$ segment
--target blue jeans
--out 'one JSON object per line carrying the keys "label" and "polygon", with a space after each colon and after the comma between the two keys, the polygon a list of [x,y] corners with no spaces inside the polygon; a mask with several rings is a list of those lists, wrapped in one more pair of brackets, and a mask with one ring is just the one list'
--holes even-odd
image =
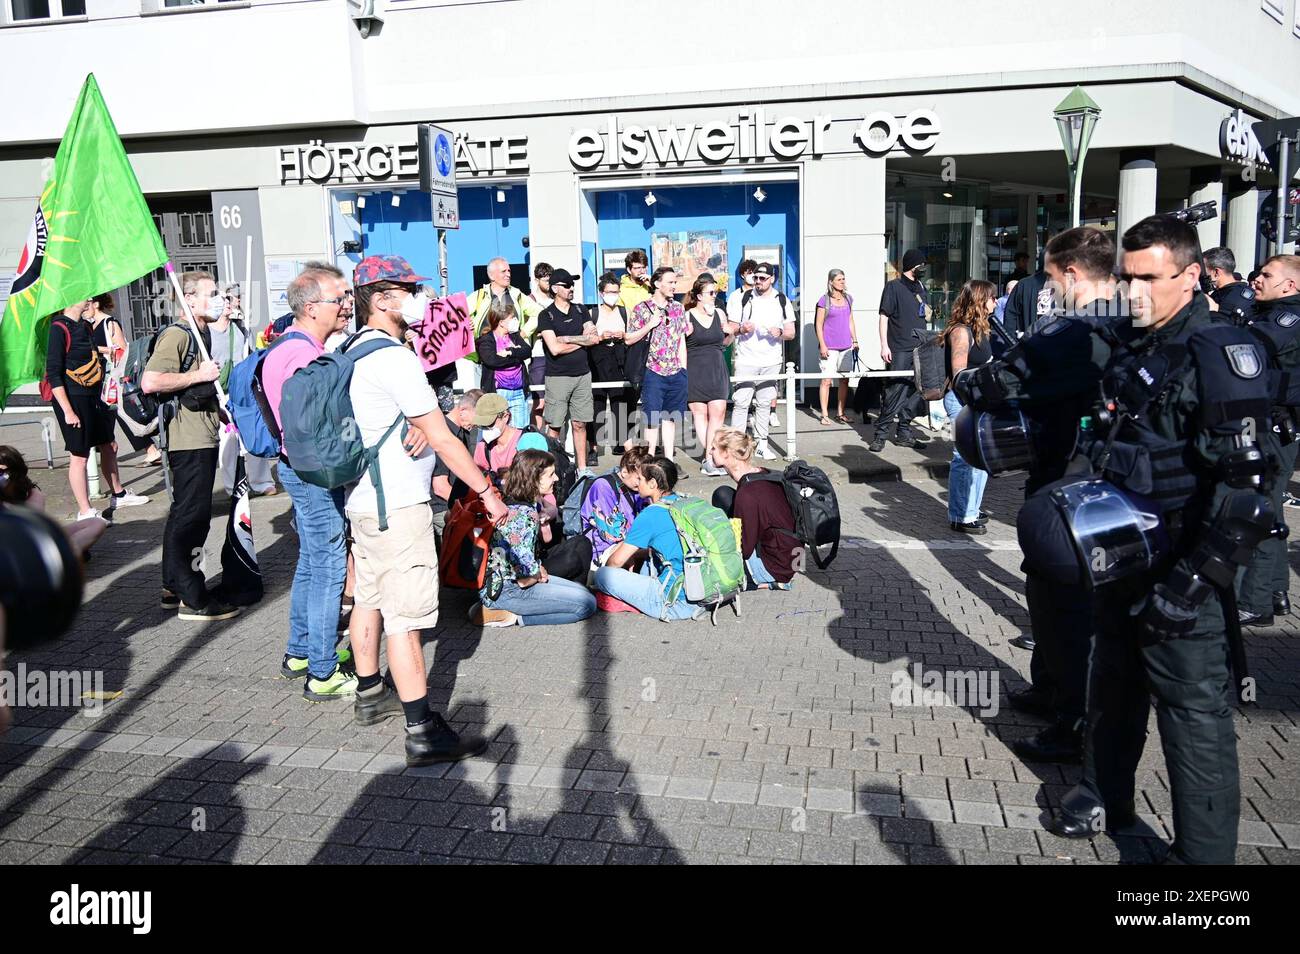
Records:
{"label": "blue jeans", "polygon": [[530,412],[526,392],[522,389],[498,389],[497,393],[501,395],[507,402],[511,415],[511,426],[522,429],[528,426]]}
{"label": "blue jeans", "polygon": [[745,566],[752,588],[756,588],[762,585],[766,585],[774,589],[783,589],[787,590],[791,588],[791,583],[781,584],[777,583],[762,561],[759,548],[756,548],[753,554],[745,560]]}
{"label": "blue jeans", "polygon": [[648,561],[639,573],[620,568],[602,567],[596,571],[595,584],[596,589],[634,607],[645,615],[665,621],[692,619],[701,610],[689,602],[680,593],[675,603],[666,606],[664,596],[665,586],[657,576],[650,574]]}
{"label": "blue jeans", "polygon": [[283,460],[279,468],[281,482],[293,501],[300,551],[292,586],[290,606],[290,633],[286,653],[292,657],[308,659],[311,677],[326,679],[336,668],[337,629],[347,561],[342,489],[331,491],[303,482]]}
{"label": "blue jeans", "polygon": [[[969,523],[978,519],[984,491],[989,476],[987,472],[972,466],[962,458],[954,445],[949,481],[949,497],[948,506],[950,522]],[[943,405],[951,422],[955,420],[963,407],[953,391],[948,391],[943,397]]]}
{"label": "blue jeans", "polygon": [[584,620],[596,612],[595,596],[584,586],[563,578],[551,577],[546,581],[523,589],[513,580],[506,580],[498,600],[482,599],[483,606],[515,613],[523,626],[568,624]]}

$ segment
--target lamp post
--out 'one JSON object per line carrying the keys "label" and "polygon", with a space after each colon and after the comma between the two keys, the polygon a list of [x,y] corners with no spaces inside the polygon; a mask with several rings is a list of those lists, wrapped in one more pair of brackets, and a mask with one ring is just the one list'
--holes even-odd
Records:
{"label": "lamp post", "polygon": [[1082,168],[1094,128],[1102,111],[1081,87],[1076,86],[1056,108],[1053,113],[1066,155],[1069,170],[1071,203],[1070,208],[1071,226],[1076,228],[1080,224],[1081,206]]}

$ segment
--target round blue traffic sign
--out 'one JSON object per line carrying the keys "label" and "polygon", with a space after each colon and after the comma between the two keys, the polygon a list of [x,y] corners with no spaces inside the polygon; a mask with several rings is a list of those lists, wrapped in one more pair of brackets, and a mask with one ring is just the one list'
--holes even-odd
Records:
{"label": "round blue traffic sign", "polygon": [[446,134],[438,134],[434,144],[434,154],[435,162],[439,175],[445,178],[452,174],[453,162],[451,145]]}

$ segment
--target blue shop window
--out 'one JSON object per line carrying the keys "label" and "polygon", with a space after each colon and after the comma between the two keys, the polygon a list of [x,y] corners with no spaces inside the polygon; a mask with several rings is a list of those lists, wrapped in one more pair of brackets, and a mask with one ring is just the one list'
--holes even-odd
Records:
{"label": "blue shop window", "polygon": [[[475,287],[473,270],[499,255],[514,263],[528,263],[528,250],[523,243],[528,233],[527,190],[523,184],[509,186],[466,186],[459,189],[461,228],[447,232],[449,292],[472,292]],[[437,232],[431,221],[430,195],[412,189],[399,193],[399,206],[392,206],[394,191],[364,193],[366,205],[356,210],[360,224],[363,255],[394,254],[404,256],[419,274],[427,276],[434,288],[438,288],[438,259]],[[528,290],[528,277],[513,276],[515,286]]]}
{"label": "blue shop window", "polygon": [[[603,264],[606,250],[643,248],[651,258],[652,267],[656,266],[656,235],[660,251],[674,241],[679,252],[685,244],[710,272],[726,274],[726,290],[734,289],[738,280],[737,269],[747,247],[781,248],[780,288],[790,298],[797,298],[800,282],[798,185],[793,182],[753,182],[741,185],[654,187],[655,203],[646,205],[647,189],[596,192],[596,214],[599,237],[598,264]],[[761,202],[753,196],[759,186],[766,197]],[[623,271],[620,256],[616,271]]]}

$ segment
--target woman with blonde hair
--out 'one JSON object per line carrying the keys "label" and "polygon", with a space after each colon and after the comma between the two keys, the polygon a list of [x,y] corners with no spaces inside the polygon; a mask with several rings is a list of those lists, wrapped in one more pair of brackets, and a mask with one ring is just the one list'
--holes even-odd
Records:
{"label": "woman with blonde hair", "polygon": [[741,520],[741,553],[744,560],[750,589],[789,589],[794,575],[797,556],[804,549],[795,532],[795,520],[780,480],[771,479],[771,473],[752,462],[758,443],[746,433],[730,428],[722,428],[715,435],[711,449],[712,460],[736,482],[736,488],[720,487],[713,492],[712,503],[731,517]]}
{"label": "woman with blonde hair", "polygon": [[[834,267],[828,274],[826,294],[816,303],[815,326],[819,347],[820,369],[823,374],[834,374],[842,370],[841,365],[847,356],[854,356],[858,346],[852,315],[853,297],[847,293],[845,272]],[[852,423],[846,414],[849,378],[839,378],[838,383],[838,411],[835,420],[842,424]],[[821,424],[827,426],[832,424],[828,405],[832,378],[826,377],[820,382]]]}
{"label": "woman with blonde hair", "polygon": [[[996,308],[997,296],[996,286],[991,282],[973,279],[963,285],[952,308],[948,323],[943,334],[947,372],[946,388],[942,404],[953,422],[963,406],[951,388],[953,377],[962,370],[979,366],[991,360],[990,322]],[[954,445],[949,481],[949,510],[950,526],[953,531],[975,535],[987,532],[979,509],[988,477],[987,472],[973,467],[963,459]]]}

